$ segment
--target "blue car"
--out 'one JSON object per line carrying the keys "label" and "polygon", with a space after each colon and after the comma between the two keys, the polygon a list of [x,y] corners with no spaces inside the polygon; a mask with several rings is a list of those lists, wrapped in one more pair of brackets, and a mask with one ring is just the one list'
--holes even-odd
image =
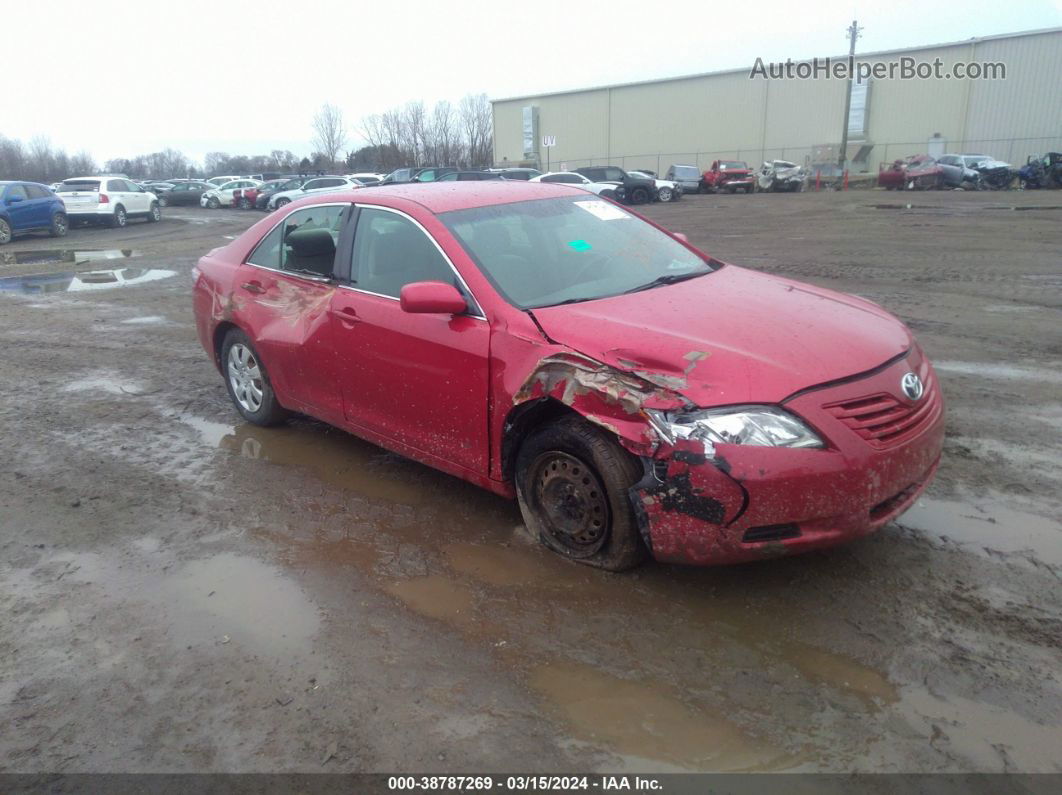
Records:
{"label": "blue car", "polygon": [[37,232],[47,232],[56,238],[67,235],[68,221],[64,202],[46,186],[38,183],[19,181],[0,181],[0,245],[10,242],[15,235]]}

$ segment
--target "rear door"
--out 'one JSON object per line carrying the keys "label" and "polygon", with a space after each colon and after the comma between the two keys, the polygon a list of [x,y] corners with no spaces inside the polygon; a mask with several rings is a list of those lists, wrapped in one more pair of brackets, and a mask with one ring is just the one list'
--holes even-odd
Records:
{"label": "rear door", "polygon": [[40,185],[26,183],[24,187],[28,198],[27,203],[29,210],[29,218],[32,226],[38,228],[45,228],[51,226],[51,218],[54,196],[49,190]]}
{"label": "rear door", "polygon": [[[441,247],[416,220],[403,213],[379,207],[362,207],[358,213],[349,280],[338,286],[331,303],[338,382],[347,421],[368,432],[420,452],[423,458],[482,474],[488,472],[487,408],[489,345],[489,326]],[[462,315],[406,313],[398,299],[403,285],[421,281],[440,281],[456,285],[469,299],[469,311]]]}
{"label": "rear door", "polygon": [[335,364],[330,336],[329,305],[335,287],[332,279],[336,245],[350,212],[350,205],[336,203],[303,208],[289,214],[266,235],[238,270],[234,292],[242,326],[252,338],[285,405],[333,422],[342,421],[342,404],[336,388]]}

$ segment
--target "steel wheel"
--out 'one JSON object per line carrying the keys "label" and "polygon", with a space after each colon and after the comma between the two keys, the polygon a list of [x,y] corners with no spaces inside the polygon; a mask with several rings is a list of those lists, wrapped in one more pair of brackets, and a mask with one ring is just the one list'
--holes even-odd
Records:
{"label": "steel wheel", "polygon": [[10,242],[12,238],[12,231],[11,227],[6,220],[0,219],[0,246]]}
{"label": "steel wheel", "polygon": [[240,406],[250,413],[256,413],[261,407],[264,395],[262,374],[261,369],[250,348],[240,343],[233,344],[229,351],[227,367],[230,384],[233,393]]}
{"label": "steel wheel", "polygon": [[587,557],[599,551],[607,540],[610,523],[610,511],[605,489],[594,470],[575,456],[559,451],[549,451],[542,454],[533,462],[531,474],[532,492],[530,496],[533,509],[542,517],[544,528],[551,538],[574,557]]}

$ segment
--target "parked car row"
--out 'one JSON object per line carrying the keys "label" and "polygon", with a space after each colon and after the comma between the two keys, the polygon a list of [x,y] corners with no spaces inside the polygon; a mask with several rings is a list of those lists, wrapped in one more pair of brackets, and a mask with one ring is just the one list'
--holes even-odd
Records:
{"label": "parked car row", "polygon": [[1050,152],[1044,155],[1031,155],[1023,167],[1018,168],[987,155],[977,153],[945,154],[935,158],[925,154],[913,155],[880,165],[877,184],[889,190],[963,189],[968,190],[1005,190],[1015,186],[1024,189],[1047,188],[1062,188],[1062,153]]}

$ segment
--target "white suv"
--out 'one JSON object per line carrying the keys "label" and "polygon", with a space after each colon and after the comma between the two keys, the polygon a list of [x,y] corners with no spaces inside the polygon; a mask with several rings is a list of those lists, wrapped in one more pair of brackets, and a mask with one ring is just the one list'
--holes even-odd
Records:
{"label": "white suv", "polygon": [[336,176],[326,176],[308,180],[299,188],[274,194],[270,197],[267,207],[271,210],[278,209],[293,201],[309,195],[342,191],[364,187],[363,183],[356,179]]}
{"label": "white suv", "polygon": [[60,184],[56,192],[64,202],[68,218],[72,224],[79,221],[103,220],[113,227],[125,227],[130,217],[142,217],[151,223],[161,220],[161,209],[156,195],[125,178],[106,176],[91,176],[67,179]]}
{"label": "white suv", "polygon": [[204,192],[200,198],[200,206],[216,209],[223,205],[227,207],[232,205],[234,190],[262,186],[262,182],[248,178],[242,178],[224,183],[214,189]]}

